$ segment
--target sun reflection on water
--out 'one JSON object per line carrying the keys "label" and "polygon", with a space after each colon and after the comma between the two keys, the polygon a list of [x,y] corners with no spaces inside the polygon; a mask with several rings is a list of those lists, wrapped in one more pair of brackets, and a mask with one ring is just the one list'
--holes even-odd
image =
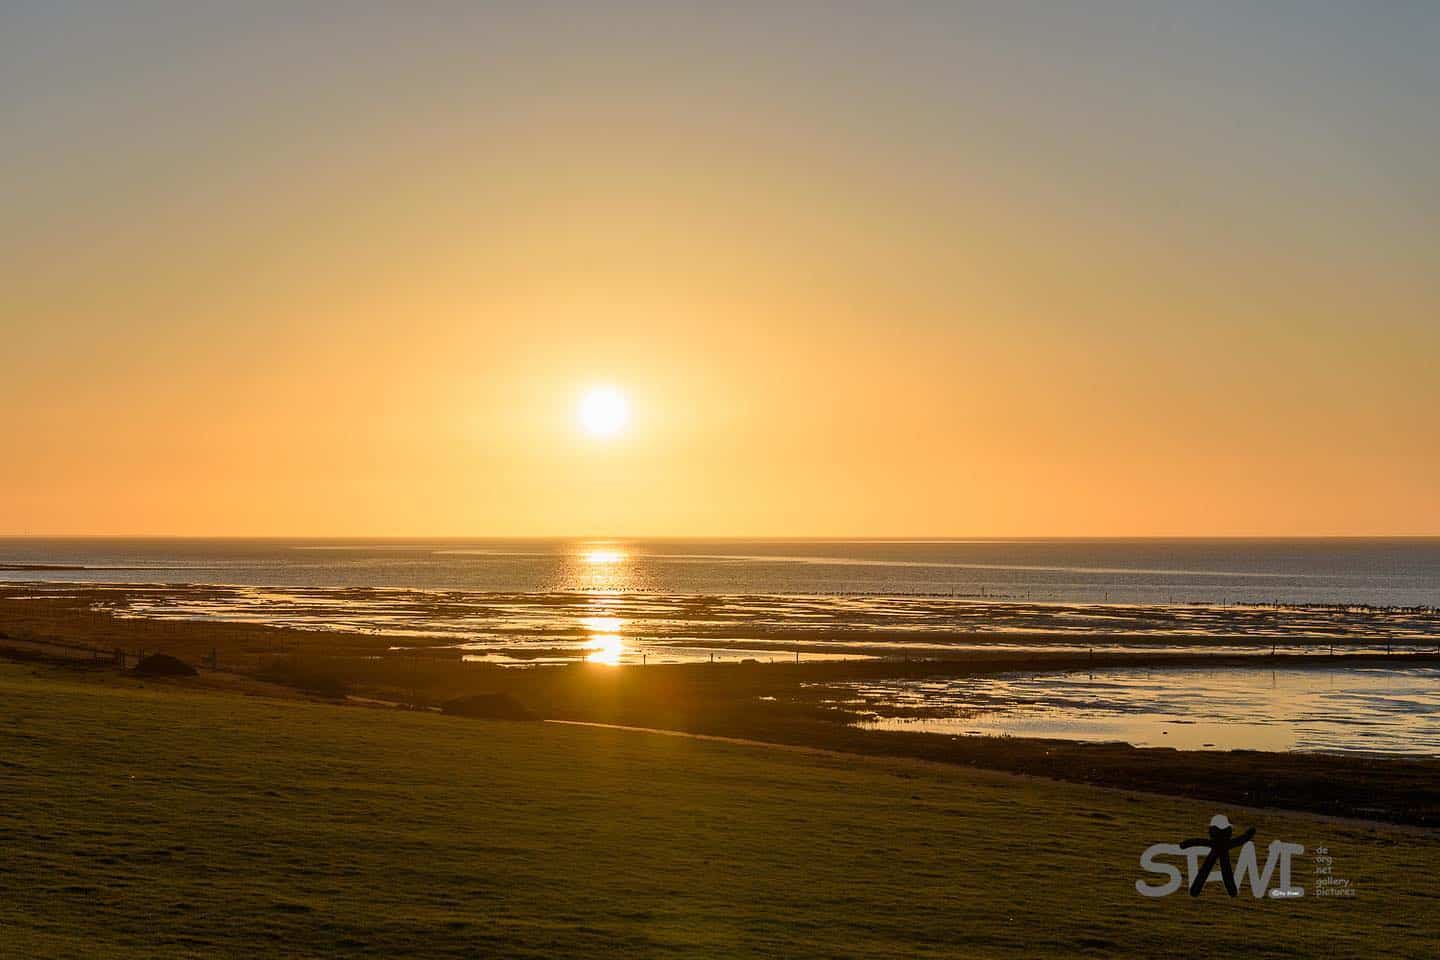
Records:
{"label": "sun reflection on water", "polygon": [[583,617],[580,622],[587,632],[594,634],[602,634],[606,635],[619,634],[622,630],[624,621],[618,617],[602,616]]}
{"label": "sun reflection on water", "polygon": [[587,651],[585,658],[587,662],[614,666],[621,663],[626,650],[622,634],[625,624],[624,619],[606,614],[607,602],[601,601],[596,605],[600,612],[595,615],[581,617],[579,622],[587,635],[583,648]]}
{"label": "sun reflection on water", "polygon": [[588,592],[618,592],[632,588],[633,567],[629,553],[620,544],[603,542],[582,543],[572,555],[573,561],[571,586],[575,589]]}
{"label": "sun reflection on water", "polygon": [[604,664],[614,666],[619,664],[624,651],[624,644],[621,636],[617,634],[598,634],[590,637],[585,647],[590,651],[585,658],[587,662]]}
{"label": "sun reflection on water", "polygon": [[595,565],[606,565],[622,563],[627,557],[624,551],[615,549],[591,549],[580,554],[585,563]]}

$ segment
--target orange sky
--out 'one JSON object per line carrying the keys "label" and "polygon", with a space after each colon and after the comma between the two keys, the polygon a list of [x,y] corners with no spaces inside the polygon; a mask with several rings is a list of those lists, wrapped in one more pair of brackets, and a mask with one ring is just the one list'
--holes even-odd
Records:
{"label": "orange sky", "polygon": [[[679,12],[657,4],[618,3],[601,18],[586,9],[335,8],[333,17],[253,10],[120,18],[107,7],[6,14],[0,58],[13,115],[0,191],[0,534],[529,535],[1019,535],[1440,534],[1439,199],[1434,187],[1437,18],[1419,10],[1375,24],[1278,5],[1266,13],[1108,6],[1098,15],[973,6],[884,16],[854,6],[797,4],[783,13]],[[602,382],[624,389],[633,408],[629,430],[606,442],[584,436],[573,415],[581,391]]]}

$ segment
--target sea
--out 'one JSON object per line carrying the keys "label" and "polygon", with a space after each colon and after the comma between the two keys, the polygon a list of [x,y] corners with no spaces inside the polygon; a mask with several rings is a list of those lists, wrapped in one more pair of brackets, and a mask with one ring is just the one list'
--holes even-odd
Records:
{"label": "sea", "polygon": [[1372,539],[550,539],[397,539],[389,540],[0,538],[0,581],[190,584],[293,587],[363,587],[492,593],[642,593],[682,595],[921,596],[1048,602],[1152,604],[1318,604],[1429,607],[1440,605],[1440,538]]}

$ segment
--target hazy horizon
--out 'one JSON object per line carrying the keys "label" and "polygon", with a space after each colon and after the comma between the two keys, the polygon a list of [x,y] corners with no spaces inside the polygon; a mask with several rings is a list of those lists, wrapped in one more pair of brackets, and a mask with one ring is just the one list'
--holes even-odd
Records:
{"label": "hazy horizon", "polygon": [[[575,618],[601,615],[631,620],[613,608],[629,595],[646,610],[655,598],[682,596],[751,598],[783,595],[799,597],[878,596],[881,609],[895,598],[925,596],[981,602],[1176,603],[1356,604],[1395,608],[1433,608],[1440,577],[1440,538],[1328,539],[978,538],[701,538],[440,538],[0,539],[0,580],[43,584],[148,584],[164,593],[195,583],[259,589],[255,597],[205,598],[203,592],[187,601],[192,613],[253,616],[293,588],[305,592],[284,618],[332,620],[372,615],[381,627],[392,613],[366,603],[346,614],[351,588],[400,590],[391,598],[406,608],[415,602],[408,590],[447,591],[452,600],[498,593],[512,596],[498,620],[528,629],[533,620],[512,604],[553,605],[555,596],[571,596],[581,611],[568,610],[554,622],[561,629],[573,629]],[[447,607],[442,616],[422,618],[441,631],[476,627]],[[839,604],[836,624],[855,612]]]}
{"label": "hazy horizon", "polygon": [[1440,540],[1440,534],[1151,534],[1137,535],[1083,534],[1052,535],[898,534],[851,535],[841,534],[726,534],[722,535],[676,534],[459,534],[401,533],[383,534],[197,533],[193,534],[155,533],[41,533],[0,533],[0,540],[55,540],[304,541],[365,542],[369,541],[472,542],[677,542],[740,541],[868,543],[974,543],[1092,541],[1343,541]]}

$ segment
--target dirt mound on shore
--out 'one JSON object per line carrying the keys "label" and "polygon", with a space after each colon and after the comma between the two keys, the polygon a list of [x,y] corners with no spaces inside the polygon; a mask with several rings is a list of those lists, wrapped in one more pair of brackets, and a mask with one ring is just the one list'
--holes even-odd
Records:
{"label": "dirt mound on shore", "polygon": [[198,672],[196,668],[172,656],[158,652],[144,658],[136,665],[133,672],[140,676],[163,677],[197,676]]}
{"label": "dirt mound on shore", "polygon": [[344,699],[349,693],[349,683],[339,671],[340,659],[313,656],[291,655],[277,659],[257,674],[258,678],[271,682],[294,687],[309,694],[334,699]]}
{"label": "dirt mound on shore", "polygon": [[461,697],[445,702],[442,706],[442,712],[448,715],[485,719],[520,720],[534,720],[539,719],[521,703],[507,693],[485,693]]}

